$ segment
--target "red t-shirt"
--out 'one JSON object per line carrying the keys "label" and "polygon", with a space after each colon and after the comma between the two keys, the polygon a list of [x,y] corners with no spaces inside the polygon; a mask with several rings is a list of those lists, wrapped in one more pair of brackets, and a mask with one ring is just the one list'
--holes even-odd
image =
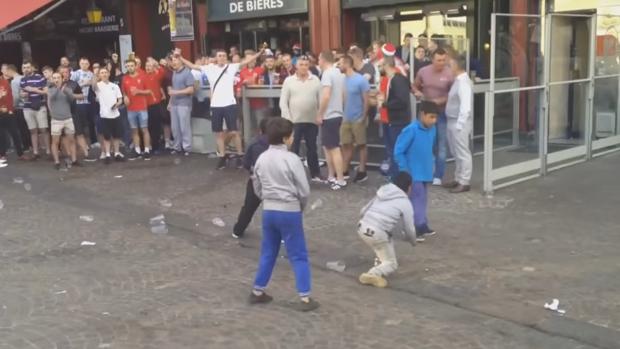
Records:
{"label": "red t-shirt", "polygon": [[6,95],[2,97],[0,97],[0,108],[6,108],[8,113],[13,111],[13,101],[12,90],[9,81],[2,77],[0,77],[0,91],[1,91]]}
{"label": "red t-shirt", "polygon": [[162,86],[166,73],[165,68],[161,67],[158,70],[152,73],[147,73],[143,76],[145,81],[146,87],[149,90],[153,92],[153,95],[146,96],[148,106],[157,104],[161,102],[163,97],[161,91]]}
{"label": "red t-shirt", "polygon": [[[240,91],[244,82],[248,81],[247,84],[250,85],[256,85],[259,81],[259,77],[263,75],[264,71],[262,67],[258,66],[250,70],[247,66],[240,71],[240,83],[235,87],[239,89],[236,91]],[[262,98],[250,98],[250,107],[253,109],[259,108],[263,108],[267,106],[267,100]]]}
{"label": "red t-shirt", "polygon": [[129,111],[142,111],[147,110],[147,95],[133,95],[130,90],[135,87],[140,90],[147,90],[146,80],[144,76],[145,75],[137,74],[133,77],[130,74],[124,75],[121,88],[124,95],[125,95],[129,98],[130,102],[126,109]]}

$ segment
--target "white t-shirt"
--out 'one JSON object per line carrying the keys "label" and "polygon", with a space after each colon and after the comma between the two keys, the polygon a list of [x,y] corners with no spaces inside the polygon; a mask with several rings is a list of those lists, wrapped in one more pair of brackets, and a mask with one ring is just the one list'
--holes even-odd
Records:
{"label": "white t-shirt", "polygon": [[234,89],[235,76],[239,70],[240,64],[228,64],[228,68],[219,81],[214,92],[213,88],[218,78],[219,78],[226,66],[221,67],[215,64],[210,64],[201,67],[201,71],[207,75],[211,89],[212,96],[211,97],[211,107],[224,107],[236,104]]}
{"label": "white t-shirt", "polygon": [[119,86],[111,82],[104,83],[100,81],[101,82],[97,82],[97,88],[96,93],[97,97],[100,107],[100,114],[101,118],[114,119],[120,116],[119,108],[113,109],[112,108],[117,102],[119,98],[122,98],[122,94]]}

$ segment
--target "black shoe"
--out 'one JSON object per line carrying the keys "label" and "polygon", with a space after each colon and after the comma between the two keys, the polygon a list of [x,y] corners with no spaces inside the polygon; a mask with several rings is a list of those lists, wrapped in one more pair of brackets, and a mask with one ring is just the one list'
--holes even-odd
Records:
{"label": "black shoe", "polygon": [[151,159],[151,155],[150,152],[144,152],[142,155],[143,159],[147,161]]}
{"label": "black shoe", "polygon": [[109,165],[110,164],[112,160],[111,156],[106,156],[105,160],[104,158],[104,163],[105,165]]}
{"label": "black shoe", "polygon": [[116,154],[114,158],[116,162],[121,162],[125,161],[125,159],[124,155],[123,155],[119,153],[120,154]]}
{"label": "black shoe", "polygon": [[141,157],[141,154],[136,151],[132,149],[128,157],[129,160],[132,161],[137,159]]}
{"label": "black shoe", "polygon": [[369,179],[368,178],[367,172],[357,172],[356,176],[353,182],[360,183],[364,182]]}
{"label": "black shoe", "polygon": [[72,167],[82,167],[82,164],[81,163],[77,161],[74,161],[71,163]]}
{"label": "black shoe", "polygon": [[264,292],[260,295],[256,295],[252,292],[249,297],[249,303],[252,304],[265,304],[271,302],[273,299],[273,297],[268,295]]}
{"label": "black shoe", "polygon": [[294,304],[294,308],[299,311],[306,312],[308,312],[316,309],[320,307],[320,305],[318,302],[311,298],[309,298],[307,302],[301,300],[297,303]]}
{"label": "black shoe", "polygon": [[97,157],[93,155],[89,154],[84,158],[84,161],[89,162],[93,162],[97,161]]}
{"label": "black shoe", "polygon": [[55,162],[54,167],[56,170],[60,170],[61,166],[61,165],[60,163],[56,163]]}
{"label": "black shoe", "polygon": [[217,170],[221,170],[226,168],[227,166],[227,161],[226,157],[219,157],[218,163],[217,166]]}

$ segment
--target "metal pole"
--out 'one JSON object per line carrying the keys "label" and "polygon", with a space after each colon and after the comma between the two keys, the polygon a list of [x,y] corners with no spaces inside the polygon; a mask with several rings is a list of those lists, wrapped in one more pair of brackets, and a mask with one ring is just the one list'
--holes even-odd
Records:
{"label": "metal pole", "polygon": [[257,34],[256,30],[253,31],[254,41],[254,50],[258,51],[258,45]]}
{"label": "metal pole", "polygon": [[250,108],[249,98],[247,96],[247,88],[244,84],[242,87],[242,96],[243,128],[243,132],[242,139],[244,140],[244,144],[246,145],[250,144],[252,137],[251,109]]}
{"label": "metal pole", "polygon": [[553,18],[553,14],[547,14],[545,17],[545,34],[544,41],[545,48],[544,57],[544,95],[543,106],[545,111],[538,117],[543,120],[538,121],[539,129],[539,155],[541,162],[540,175],[547,175],[548,134],[549,130],[550,106],[550,83],[551,55],[551,31]]}
{"label": "metal pole", "polygon": [[490,77],[490,90],[485,93],[484,131],[484,157],[483,186],[483,191],[489,195],[493,193],[493,181],[492,177],[493,161],[493,124],[494,108],[495,86],[495,63],[496,41],[496,14],[493,13],[491,19],[491,42]]}
{"label": "metal pole", "polygon": [[593,13],[589,20],[590,34],[589,57],[589,75],[590,81],[588,84],[587,99],[587,103],[585,130],[586,159],[592,159],[592,147],[594,127],[594,92],[595,86],[594,73],[595,75],[594,67],[596,56],[595,52],[596,48],[596,39],[597,17]]}

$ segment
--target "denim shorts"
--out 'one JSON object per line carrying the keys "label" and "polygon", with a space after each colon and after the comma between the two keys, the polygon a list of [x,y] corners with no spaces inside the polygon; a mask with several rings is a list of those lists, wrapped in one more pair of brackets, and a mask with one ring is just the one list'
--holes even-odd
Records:
{"label": "denim shorts", "polygon": [[212,132],[216,133],[223,132],[223,126],[225,121],[226,125],[227,131],[238,131],[237,122],[237,105],[231,105],[224,107],[211,107],[212,119]]}
{"label": "denim shorts", "polygon": [[130,126],[132,129],[141,128],[147,128],[148,126],[148,112],[145,110],[141,111],[128,111],[128,118]]}

